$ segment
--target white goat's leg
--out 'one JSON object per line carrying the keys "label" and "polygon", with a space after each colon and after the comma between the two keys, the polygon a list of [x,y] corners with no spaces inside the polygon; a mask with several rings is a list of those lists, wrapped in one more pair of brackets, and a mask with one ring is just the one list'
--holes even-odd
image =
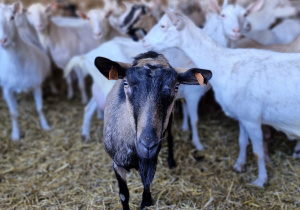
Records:
{"label": "white goat's leg", "polygon": [[239,145],[240,151],[239,149],[239,154],[238,158],[234,167],[234,169],[238,171],[238,172],[242,172],[243,168],[243,167],[246,163],[246,151],[248,144],[248,135],[245,129],[241,123],[240,121],[239,123]]}
{"label": "white goat's leg", "polygon": [[198,125],[198,104],[199,100],[197,100],[190,98],[186,98],[186,100],[187,108],[190,120],[191,127],[192,129],[192,142],[196,148],[196,149],[200,151],[204,149],[204,148],[200,141],[198,134],[197,123]]}
{"label": "white goat's leg", "polygon": [[89,102],[86,106],[84,112],[84,118],[82,128],[82,137],[84,141],[89,140],[90,136],[90,125],[93,114],[94,114],[98,107],[97,103],[94,97],[92,97]]}
{"label": "white goat's leg", "polygon": [[45,130],[50,130],[50,126],[49,126],[45,117],[42,110],[43,106],[42,91],[40,87],[38,88],[36,88],[33,93],[34,94],[34,98],[36,105],[36,109],[39,115],[41,123],[42,128]]}
{"label": "white goat's leg", "polygon": [[8,106],[10,112],[12,123],[12,130],[11,137],[13,141],[16,141],[20,139],[20,133],[18,125],[18,117],[17,102],[15,98],[14,94],[12,91],[5,88],[3,90],[3,95],[6,102]]}
{"label": "white goat's leg", "polygon": [[258,177],[252,184],[262,188],[265,183],[267,180],[267,173],[265,163],[264,152],[263,139],[263,135],[261,127],[261,124],[250,122],[242,122],[251,140],[254,154],[257,159],[258,165]]}
{"label": "white goat's leg", "polygon": [[294,152],[293,157],[296,158],[300,158],[300,140],[297,140],[297,143],[294,149]]}
{"label": "white goat's leg", "polygon": [[73,70],[75,70],[77,77],[78,87],[81,93],[82,100],[82,104],[86,104],[88,100],[88,99],[85,86],[85,82],[83,74],[81,69],[80,68],[76,68]]}
{"label": "white goat's leg", "polygon": [[186,102],[183,102],[182,100],[182,106],[183,116],[183,120],[181,129],[184,131],[188,131],[189,130],[188,119],[188,112]]}
{"label": "white goat's leg", "polygon": [[67,92],[68,90],[67,97],[68,99],[72,99],[74,95],[74,93],[72,83],[72,79],[71,74],[69,74],[66,76],[67,88]]}
{"label": "white goat's leg", "polygon": [[54,83],[54,81],[50,80],[49,84],[51,91],[53,94],[57,94],[58,92],[58,91]]}
{"label": "white goat's leg", "polygon": [[97,119],[99,120],[104,118],[104,115],[103,110],[102,110],[99,108],[97,108]]}

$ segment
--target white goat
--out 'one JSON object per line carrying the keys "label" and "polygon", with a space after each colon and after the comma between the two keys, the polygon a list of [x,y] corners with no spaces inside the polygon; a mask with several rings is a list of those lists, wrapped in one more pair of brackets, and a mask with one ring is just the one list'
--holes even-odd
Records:
{"label": "white goat", "polygon": [[[291,139],[295,139],[300,137],[299,127],[300,118],[299,120],[300,113],[298,107],[300,100],[300,96],[297,90],[300,74],[299,67],[300,69],[299,55],[252,49],[231,49],[222,47],[217,44],[200,29],[182,14],[168,12],[152,30],[147,34],[145,45],[155,50],[160,50],[172,47],[177,47],[183,50],[193,61],[198,67],[211,69],[213,73],[213,77],[211,83],[217,101],[227,115],[238,120],[240,125],[240,133],[239,137],[240,151],[239,156],[235,165],[236,170],[241,171],[243,166],[246,162],[246,148],[248,144],[248,136],[251,140],[253,145],[253,151],[258,161],[258,166],[259,170],[258,177],[252,184],[262,187],[267,180],[267,173],[265,165],[263,146],[263,136],[261,128],[261,124],[266,124],[284,132]],[[288,81],[283,87],[279,84],[283,84]]]}
{"label": "white goat", "polygon": [[0,61],[2,65],[0,76],[0,85],[2,86],[4,98],[9,108],[12,121],[12,131],[11,136],[12,140],[19,140],[20,136],[17,119],[18,117],[17,102],[14,95],[15,92],[29,91],[33,91],[36,104],[37,111],[40,117],[41,125],[44,130],[49,130],[50,128],[42,111],[42,91],[41,86],[43,81],[50,72],[50,61],[43,51],[31,44],[26,42],[21,38],[14,22],[15,15],[20,9],[22,7],[20,1],[10,6],[6,5],[0,5],[0,43],[1,45],[0,50],[1,52]]}
{"label": "white goat", "polygon": [[[99,45],[98,41],[93,38],[93,34],[90,25],[87,23],[81,23],[85,21],[69,18],[60,18],[60,20],[67,19],[63,25],[59,25],[53,21],[50,17],[51,17],[52,5],[45,6],[41,4],[37,3],[32,5],[28,9],[28,16],[38,33],[41,42],[44,47],[50,54],[54,62],[59,68],[64,69],[68,62],[73,56],[82,54],[87,52]],[[87,99],[85,88],[85,84],[83,76],[79,69],[75,69],[76,75],[77,73],[78,84],[82,97],[82,103],[86,103]],[[72,98],[74,94],[70,74],[67,78],[68,88],[68,98]],[[67,25],[71,22],[74,22],[70,25]]]}
{"label": "white goat", "polygon": [[279,44],[287,44],[293,41],[300,33],[300,21],[296,19],[284,19],[284,20],[273,28],[271,29],[262,30],[254,31],[256,30],[251,30],[251,24],[247,23],[245,23],[243,34],[247,37],[252,39],[264,45]]}
{"label": "white goat", "polygon": [[228,0],[224,0],[222,7],[219,6],[217,0],[209,0],[210,8],[215,12],[212,14],[208,13],[207,21],[203,30],[214,39],[218,43],[223,46],[229,47],[233,47],[235,41],[241,38],[242,34],[242,29],[247,16],[259,10],[263,4],[264,0],[258,0],[250,5],[246,8],[245,8],[238,4],[234,5],[232,4],[228,4]]}
{"label": "white goat", "polygon": [[92,9],[87,12],[88,13],[80,12],[78,11],[77,13],[81,18],[89,21],[93,31],[94,37],[95,39],[99,40],[100,44],[111,39],[117,36],[121,36],[121,34],[115,28],[111,26],[106,16],[106,12],[104,10],[100,9]]}
{"label": "white goat", "polygon": [[286,18],[290,17],[295,16],[297,12],[296,8],[292,6],[289,0],[265,0],[263,7],[260,11],[253,13],[247,17],[247,22],[251,24],[251,30],[256,31],[269,29],[270,26],[274,23],[275,23],[276,19],[282,18]]}

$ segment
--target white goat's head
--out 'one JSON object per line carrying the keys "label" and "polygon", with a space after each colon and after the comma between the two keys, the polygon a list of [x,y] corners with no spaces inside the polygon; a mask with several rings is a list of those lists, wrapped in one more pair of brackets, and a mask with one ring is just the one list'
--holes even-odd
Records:
{"label": "white goat's head", "polygon": [[257,12],[251,14],[247,17],[245,22],[244,27],[245,32],[261,30],[268,30],[272,24],[276,23],[276,19],[285,18],[287,18],[293,16],[297,14],[297,12],[296,8],[292,5],[291,4],[289,0],[265,0],[264,7]]}
{"label": "white goat's head", "polygon": [[28,8],[27,13],[28,19],[38,32],[42,32],[48,27],[50,19],[50,17],[52,14],[53,9],[56,7],[55,4],[49,4],[46,6],[43,5],[39,3],[34,3],[36,4],[33,4]]}
{"label": "white goat's head", "polygon": [[14,20],[15,16],[15,15],[19,10],[21,7],[21,3],[19,2],[17,2],[11,5],[5,5],[1,4],[0,7],[0,45],[5,48],[9,46],[13,41],[17,32],[16,33],[16,28]]}
{"label": "white goat's head", "polygon": [[185,28],[190,28],[185,24],[195,24],[190,20],[191,21],[186,21],[187,17],[185,17],[182,13],[178,12],[172,12],[166,11],[166,13],[155,26],[151,29],[143,40],[143,44],[145,48],[157,51],[160,51],[168,48],[180,46],[181,43],[188,41],[189,40],[185,40],[183,35],[181,35],[181,32],[183,32]]}
{"label": "white goat's head", "polygon": [[106,34],[108,30],[109,26],[109,24],[107,20],[105,11],[104,11],[100,9],[92,9],[86,13],[80,12],[78,10],[77,14],[83,19],[89,20],[90,23],[94,34],[94,38],[98,40],[102,39]]}
{"label": "white goat's head", "polygon": [[237,5],[228,4],[228,0],[224,0],[222,8],[220,7],[219,6],[217,1],[215,0],[211,0],[209,1],[211,9],[218,14],[221,19],[223,30],[226,36],[230,39],[235,40],[239,39],[242,35],[242,30],[247,16],[252,13],[259,10],[263,4],[264,0],[258,0],[255,2],[251,4],[246,8],[240,5],[236,4]]}

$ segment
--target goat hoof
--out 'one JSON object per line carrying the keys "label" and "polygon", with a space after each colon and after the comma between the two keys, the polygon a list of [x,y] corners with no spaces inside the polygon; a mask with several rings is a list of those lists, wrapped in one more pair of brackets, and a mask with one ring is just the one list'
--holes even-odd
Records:
{"label": "goat hoof", "polygon": [[145,201],[143,200],[141,205],[141,209],[143,210],[147,207],[153,206],[152,205],[152,199],[149,200],[151,201]]}
{"label": "goat hoof", "polygon": [[89,141],[89,137],[87,135],[83,134],[82,135],[81,137],[83,142],[88,142]]}
{"label": "goat hoof", "polygon": [[265,179],[258,179],[260,178],[257,179],[250,184],[250,186],[256,187],[262,189],[263,189],[263,187],[265,183]]}
{"label": "goat hoof", "polygon": [[296,158],[300,158],[300,150],[296,150],[298,151],[294,151],[293,157]]}
{"label": "goat hoof", "polygon": [[174,159],[168,159],[168,164],[170,169],[176,168],[177,167],[176,163]]}
{"label": "goat hoof", "polygon": [[244,164],[235,164],[233,168],[234,171],[238,173],[241,173],[246,171],[246,168]]}

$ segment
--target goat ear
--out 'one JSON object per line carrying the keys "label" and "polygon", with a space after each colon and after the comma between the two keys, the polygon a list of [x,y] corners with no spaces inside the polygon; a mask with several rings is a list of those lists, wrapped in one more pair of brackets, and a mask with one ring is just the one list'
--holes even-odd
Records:
{"label": "goat ear", "polygon": [[166,13],[169,18],[174,26],[175,26],[178,31],[182,30],[184,28],[185,24],[183,19],[178,12],[171,12],[167,10],[166,9]]}
{"label": "goat ear", "polygon": [[85,13],[81,11],[76,11],[76,13],[79,17],[83,19],[87,19],[87,17],[86,13]]}
{"label": "goat ear", "polygon": [[97,57],[95,60],[95,65],[100,72],[109,80],[116,80],[124,78],[127,70],[131,65],[131,64],[124,63],[112,61],[106,58],[102,57]]}
{"label": "goat ear", "polygon": [[21,11],[22,11],[23,6],[21,2],[20,3],[19,1],[14,3],[11,5],[12,11],[13,9],[13,14],[15,14]]}
{"label": "goat ear", "polygon": [[[178,82],[179,80],[180,84],[194,85],[198,85],[200,84],[203,88],[205,83],[207,86],[208,81],[212,78],[212,72],[209,70],[194,68],[191,69],[189,69],[183,73],[179,73],[178,78]],[[181,72],[184,70],[182,69],[178,71],[175,67],[175,69],[178,73],[179,71]]]}
{"label": "goat ear", "polygon": [[264,4],[264,0],[257,0],[256,2],[252,3],[248,6],[246,10],[247,10],[247,14],[250,14],[257,11],[261,9],[263,4]]}
{"label": "goat ear", "polygon": [[51,15],[53,11],[57,8],[57,3],[53,2],[51,2],[51,3],[47,5],[45,10],[46,14]]}
{"label": "goat ear", "polygon": [[219,5],[218,4],[217,0],[209,0],[209,5],[211,10],[216,13],[219,14],[221,13],[221,10]]}

